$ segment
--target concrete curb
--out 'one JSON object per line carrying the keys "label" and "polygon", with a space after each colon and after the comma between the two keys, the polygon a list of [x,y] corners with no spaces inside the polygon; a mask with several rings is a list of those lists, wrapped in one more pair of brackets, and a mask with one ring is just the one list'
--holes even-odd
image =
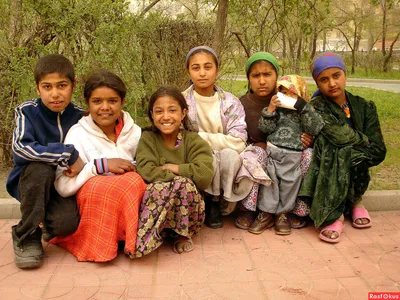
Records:
{"label": "concrete curb", "polygon": [[12,198],[0,198],[0,219],[20,219],[21,217],[20,208],[20,204],[16,199]]}
{"label": "concrete curb", "polygon": [[[363,197],[363,202],[366,208],[371,211],[387,211],[400,210],[400,190],[381,190],[379,191],[367,191]],[[20,210],[20,203],[16,200],[12,198],[0,198],[0,219],[20,219],[21,215]]]}

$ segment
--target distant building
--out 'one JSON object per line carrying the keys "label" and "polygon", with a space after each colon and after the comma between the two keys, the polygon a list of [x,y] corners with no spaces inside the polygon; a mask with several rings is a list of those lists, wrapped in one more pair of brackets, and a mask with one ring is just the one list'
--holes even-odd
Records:
{"label": "distant building", "polygon": [[[378,41],[374,44],[373,49],[375,51],[381,51],[382,47],[382,40]],[[397,40],[394,45],[393,47],[393,51],[400,51],[400,40]],[[389,50],[390,45],[394,42],[391,40],[386,40],[385,45],[386,45],[386,49]]]}

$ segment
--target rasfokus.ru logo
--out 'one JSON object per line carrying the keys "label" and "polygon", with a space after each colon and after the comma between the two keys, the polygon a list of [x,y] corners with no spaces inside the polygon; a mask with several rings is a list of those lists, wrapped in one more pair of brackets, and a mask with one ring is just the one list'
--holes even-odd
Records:
{"label": "rasfokus.ru logo", "polygon": [[389,300],[400,300],[400,292],[369,292],[368,295],[368,299],[373,299],[380,300],[378,299]]}

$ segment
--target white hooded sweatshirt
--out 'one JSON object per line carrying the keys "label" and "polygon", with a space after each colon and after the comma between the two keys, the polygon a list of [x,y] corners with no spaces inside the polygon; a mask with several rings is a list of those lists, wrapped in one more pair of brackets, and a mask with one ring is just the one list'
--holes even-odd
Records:
{"label": "white hooded sweatshirt", "polygon": [[[56,179],[54,184],[57,191],[61,196],[66,197],[76,194],[86,181],[97,175],[96,168],[94,164],[94,159],[105,158],[121,158],[133,161],[135,157],[138,144],[141,134],[141,128],[135,124],[130,114],[122,110],[124,124],[123,128],[115,143],[107,137],[104,133],[94,122],[91,115],[87,116],[81,118],[78,123],[71,127],[66,136],[64,144],[73,144],[79,152],[79,156],[84,161],[85,165],[81,172],[75,177],[69,177],[63,174],[65,168],[58,166],[56,173]],[[113,173],[108,173],[104,175],[109,175]]]}

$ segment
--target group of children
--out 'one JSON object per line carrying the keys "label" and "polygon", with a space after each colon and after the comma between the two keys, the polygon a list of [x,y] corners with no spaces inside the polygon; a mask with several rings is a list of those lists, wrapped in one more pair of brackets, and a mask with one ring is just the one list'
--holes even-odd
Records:
{"label": "group of children", "polygon": [[[374,105],[345,91],[345,68],[340,56],[325,54],[315,59],[312,66],[313,75],[321,94],[310,103],[306,82],[298,75],[283,76],[278,81],[279,65],[275,57],[266,52],[255,53],[246,63],[246,72],[249,83],[249,92],[239,99],[215,85],[219,64],[218,57],[212,48],[201,46],[190,50],[186,57],[186,68],[193,84],[183,93],[172,87],[161,87],[151,96],[148,106],[148,117],[153,125],[143,129],[139,128],[128,113],[122,110],[126,95],[126,86],[116,74],[106,71],[94,73],[85,83],[84,98],[89,109],[84,112],[70,102],[76,81],[71,61],[60,54],[41,57],[35,68],[36,89],[40,98],[25,102],[16,108],[16,126],[13,138],[14,167],[7,182],[8,192],[21,202],[22,220],[12,228],[12,234],[16,265],[20,268],[34,268],[40,266],[43,251],[41,239],[64,247],[81,261],[108,261],[116,257],[118,250],[122,250],[132,258],[140,257],[157,249],[166,238],[172,239],[174,252],[180,253],[192,251],[194,247],[191,237],[199,233],[203,223],[212,228],[223,227],[221,210],[224,204],[239,204],[241,212],[235,222],[237,227],[258,235],[273,225],[277,234],[289,234],[292,228],[302,228],[303,222],[288,215],[301,200],[311,206],[311,217],[321,229],[320,238],[329,242],[338,242],[343,226],[343,214],[349,203],[353,205],[353,225],[359,228],[371,227],[371,219],[359,201],[368,184],[368,167],[381,163],[386,152]],[[322,182],[327,161],[349,172],[335,174],[337,191],[333,200],[327,181]],[[327,151],[336,151],[342,159],[339,163],[332,156],[324,155]],[[314,142],[314,155],[311,161],[305,150]],[[339,204],[332,211],[323,208],[331,206],[330,200]],[[308,171],[300,190],[305,171],[300,169],[305,164]]]}

